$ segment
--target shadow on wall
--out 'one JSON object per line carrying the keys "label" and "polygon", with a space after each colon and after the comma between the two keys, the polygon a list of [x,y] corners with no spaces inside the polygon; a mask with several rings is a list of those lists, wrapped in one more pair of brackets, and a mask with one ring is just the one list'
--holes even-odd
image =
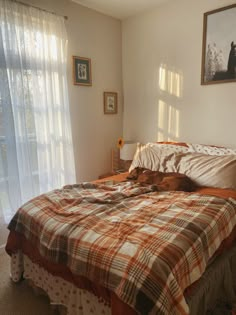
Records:
{"label": "shadow on wall", "polygon": [[164,64],[161,64],[159,70],[159,82],[160,96],[158,101],[157,116],[157,141],[178,141],[179,139],[180,110],[178,107],[179,101],[183,95],[183,75],[181,71],[176,71],[176,69],[171,69]]}

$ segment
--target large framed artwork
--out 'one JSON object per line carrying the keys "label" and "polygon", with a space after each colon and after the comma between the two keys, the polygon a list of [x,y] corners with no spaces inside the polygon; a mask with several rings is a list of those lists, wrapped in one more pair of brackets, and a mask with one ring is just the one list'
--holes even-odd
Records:
{"label": "large framed artwork", "polygon": [[91,59],[83,57],[73,56],[73,77],[74,85],[79,85],[90,86],[92,85],[91,70]]}
{"label": "large framed artwork", "polygon": [[232,82],[236,82],[236,4],[228,6],[204,13],[203,30],[202,60],[201,85],[210,84]]}

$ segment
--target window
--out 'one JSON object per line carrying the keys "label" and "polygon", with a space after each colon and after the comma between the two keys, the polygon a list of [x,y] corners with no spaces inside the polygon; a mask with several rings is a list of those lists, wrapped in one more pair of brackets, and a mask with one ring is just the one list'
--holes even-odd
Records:
{"label": "window", "polygon": [[75,182],[74,160],[71,133],[66,73],[67,48],[67,37],[63,18],[43,11],[14,2],[0,0],[0,117],[0,213],[7,222],[20,205],[35,196],[55,188],[59,188],[66,184]]}

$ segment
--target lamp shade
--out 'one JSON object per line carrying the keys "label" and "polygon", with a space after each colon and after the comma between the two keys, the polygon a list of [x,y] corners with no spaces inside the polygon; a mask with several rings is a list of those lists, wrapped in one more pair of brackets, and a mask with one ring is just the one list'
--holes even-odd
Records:
{"label": "lamp shade", "polygon": [[125,142],[123,146],[120,150],[120,159],[123,160],[133,160],[134,155],[136,150],[137,144],[132,142],[133,143],[129,142]]}

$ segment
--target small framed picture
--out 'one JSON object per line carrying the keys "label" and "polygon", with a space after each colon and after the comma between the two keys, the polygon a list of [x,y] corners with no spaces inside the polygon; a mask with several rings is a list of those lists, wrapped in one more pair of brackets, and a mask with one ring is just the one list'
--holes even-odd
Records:
{"label": "small framed picture", "polygon": [[79,85],[90,86],[92,85],[91,72],[91,59],[82,57],[73,56],[73,75],[74,85]]}
{"label": "small framed picture", "polygon": [[118,97],[116,92],[104,92],[104,114],[116,114],[117,112],[117,99]]}

